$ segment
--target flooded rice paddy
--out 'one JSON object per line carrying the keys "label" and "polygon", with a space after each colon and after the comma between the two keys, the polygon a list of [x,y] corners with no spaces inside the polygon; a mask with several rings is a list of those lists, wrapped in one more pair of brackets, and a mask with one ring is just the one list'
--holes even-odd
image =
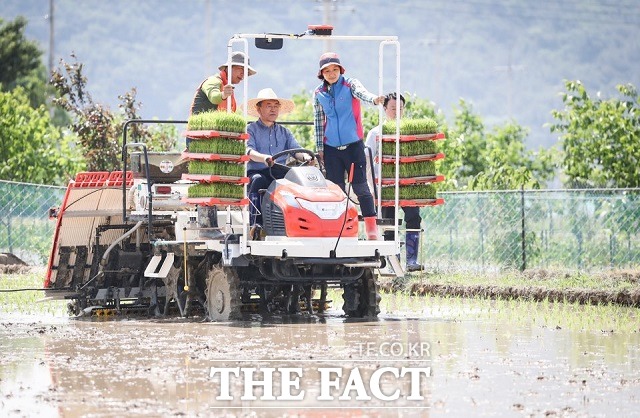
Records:
{"label": "flooded rice paddy", "polygon": [[640,408],[640,321],[637,309],[612,306],[583,306],[563,304],[383,295],[381,316],[374,320],[354,320],[343,317],[339,302],[325,315],[247,316],[241,321],[225,323],[202,322],[202,318],[182,319],[155,319],[116,317],[73,320],[58,312],[39,314],[0,313],[0,416],[97,417],[146,416],[348,417],[529,416],[634,416]]}

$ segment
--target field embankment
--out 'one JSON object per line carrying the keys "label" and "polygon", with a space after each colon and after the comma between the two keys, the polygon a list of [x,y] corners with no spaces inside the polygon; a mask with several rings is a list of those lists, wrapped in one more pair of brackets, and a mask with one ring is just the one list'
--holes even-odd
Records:
{"label": "field embankment", "polygon": [[500,299],[514,299],[536,301],[564,302],[595,305],[610,304],[633,307],[640,307],[640,270],[624,270],[585,274],[584,273],[540,270],[532,270],[523,272],[513,271],[494,273],[433,273],[425,272],[409,275],[402,279],[383,281],[381,286],[384,291],[407,292],[411,295]]}

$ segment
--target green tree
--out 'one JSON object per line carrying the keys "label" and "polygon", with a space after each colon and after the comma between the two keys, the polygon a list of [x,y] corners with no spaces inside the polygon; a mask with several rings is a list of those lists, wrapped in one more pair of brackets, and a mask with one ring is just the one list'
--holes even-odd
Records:
{"label": "green tree", "polygon": [[551,113],[558,122],[551,126],[551,131],[559,133],[564,153],[562,168],[567,178],[566,183],[569,187],[578,188],[601,187],[640,187],[640,148],[638,141],[640,137],[640,100],[636,89],[632,84],[618,85],[617,89],[621,97],[608,99],[591,98],[581,81],[565,81],[566,92],[561,95],[565,108],[561,110],[555,110]]}
{"label": "green tree", "polygon": [[554,149],[541,149],[536,152],[528,149],[525,142],[529,130],[513,122],[494,127],[489,133],[480,116],[474,113],[471,105],[460,99],[459,106],[455,111],[454,125],[446,141],[449,145],[448,159],[452,160],[450,167],[453,171],[446,174],[456,179],[459,188],[474,190],[533,188],[539,188],[554,177],[557,164]]}
{"label": "green tree", "polygon": [[485,151],[482,157],[484,166],[481,171],[475,174],[470,183],[470,189],[477,190],[502,189],[502,190],[517,189],[521,187],[539,189],[547,181],[551,180],[555,172],[556,163],[553,150],[540,150],[536,153],[526,148],[525,141],[528,131],[522,126],[513,123],[510,123],[497,127],[485,137]]}
{"label": "green tree", "polygon": [[0,69],[0,87],[1,91],[10,91],[19,86],[23,86],[30,100],[31,105],[35,108],[45,103],[46,93],[46,71],[41,59],[42,54],[36,42],[27,40],[24,35],[27,20],[19,15],[14,21],[6,22],[0,18]]}
{"label": "green tree", "polygon": [[52,125],[49,114],[43,105],[35,109],[31,107],[25,89],[18,87],[11,92],[0,92],[0,160],[4,161],[0,168],[0,178],[7,180],[43,184],[65,184],[82,166],[82,159],[69,139],[62,137],[58,128]]}
{"label": "green tree", "polygon": [[[294,121],[313,122],[313,109],[312,96],[307,91],[303,90],[300,93],[291,95],[296,107],[293,112],[280,118],[281,121]],[[315,151],[315,139],[313,135],[314,129],[312,124],[307,124],[305,125],[289,125],[287,126],[292,132],[297,141],[302,147]]]}
{"label": "green tree", "polygon": [[[462,99],[454,112],[455,117],[453,125],[449,126],[443,114],[437,111],[433,103],[405,92],[406,105],[404,118],[431,118],[437,121],[441,132],[445,133],[446,140],[438,141],[440,151],[445,154],[445,160],[440,160],[437,171],[445,176],[446,182],[437,184],[439,190],[451,190],[468,189],[472,190],[538,188],[553,178],[557,164],[554,149],[546,150],[542,149],[536,152],[527,149],[525,141],[529,131],[514,122],[499,126],[488,132],[480,116],[474,113],[472,106]],[[282,119],[300,121],[313,121],[312,97],[308,92],[303,91],[293,97],[297,109]],[[312,126],[295,126],[291,128],[301,145],[314,149]],[[378,124],[380,111],[377,107],[365,106],[363,114],[363,125],[366,132]]]}

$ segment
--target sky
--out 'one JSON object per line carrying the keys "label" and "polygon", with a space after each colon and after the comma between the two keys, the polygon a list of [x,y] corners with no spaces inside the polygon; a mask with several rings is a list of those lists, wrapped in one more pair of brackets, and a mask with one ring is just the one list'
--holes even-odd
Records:
{"label": "sky", "polygon": [[[193,0],[177,2],[158,0],[54,0],[54,64],[74,53],[84,65],[93,99],[117,110],[119,96],[135,86],[142,105],[140,113],[143,118],[186,119],[190,102],[196,87],[226,59],[228,40],[236,33],[275,33],[301,34],[309,24],[333,23],[335,35],[395,35],[400,40],[401,90],[432,101],[450,120],[460,99],[470,102],[488,125],[498,125],[512,120],[530,129],[529,145],[551,146],[555,140],[545,125],[552,121],[551,110],[562,106],[559,96],[565,79],[580,79],[592,93],[614,96],[616,83],[640,84],[640,0],[518,0],[506,1],[486,0],[446,1],[399,0],[392,2],[377,0],[274,0],[248,1]],[[254,97],[261,88],[273,87],[280,96],[287,97],[302,91],[311,92],[318,82],[316,75],[319,55],[328,48],[340,53],[348,75],[359,79],[373,92],[381,81],[384,93],[395,87],[395,50],[389,46],[384,49],[384,76],[382,82],[378,76],[378,43],[287,41],[283,50],[266,52],[250,47],[252,63],[259,73],[251,79],[246,93],[241,87],[236,88],[238,100]],[[39,41],[47,62],[50,37],[49,0],[0,0],[0,17],[6,20],[22,15],[28,18],[27,37]]]}

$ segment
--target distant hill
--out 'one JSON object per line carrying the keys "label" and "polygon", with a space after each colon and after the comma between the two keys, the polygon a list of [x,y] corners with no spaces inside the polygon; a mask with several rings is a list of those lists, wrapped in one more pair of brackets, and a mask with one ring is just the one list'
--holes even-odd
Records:
{"label": "distant hill", "polygon": [[[85,67],[94,100],[108,104],[115,111],[118,96],[135,86],[143,106],[142,117],[185,119],[194,90],[203,79],[225,61],[229,38],[235,33],[303,33],[309,24],[320,24],[327,15],[336,28],[333,33],[343,35],[398,35],[401,43],[401,89],[433,101],[449,116],[460,97],[471,102],[487,124],[497,124],[511,119],[531,129],[530,146],[548,146],[556,141],[542,124],[552,121],[550,111],[563,105],[557,94],[563,90],[563,79],[580,79],[591,93],[601,91],[605,98],[614,93],[615,84],[630,83],[640,87],[640,2],[633,0],[496,1],[474,0],[453,2],[446,0],[345,0],[328,2],[308,0],[221,1],[205,0],[174,2],[155,0],[126,1],[122,0],[55,0],[55,62],[74,51]],[[287,41],[283,50],[266,52],[250,47],[252,64],[259,72],[251,80],[248,96],[254,96],[262,87],[273,87],[280,96],[311,90],[317,85],[317,58],[327,45],[321,41]],[[331,47],[341,54],[348,75],[357,77],[372,91],[378,87],[378,45],[334,41]],[[21,14],[30,20],[26,35],[41,42],[46,63],[49,41],[48,1],[40,0],[1,0],[0,17],[8,21]],[[395,73],[385,70],[384,91],[394,88]],[[385,62],[393,63],[392,49],[386,48]]]}

